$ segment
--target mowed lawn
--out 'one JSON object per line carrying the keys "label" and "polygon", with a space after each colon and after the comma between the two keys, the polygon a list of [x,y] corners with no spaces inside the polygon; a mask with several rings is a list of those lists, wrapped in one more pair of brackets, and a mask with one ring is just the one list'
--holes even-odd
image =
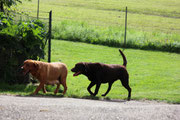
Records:
{"label": "mowed lawn", "polygon": [[[130,75],[130,85],[132,89],[132,99],[139,99],[160,100],[164,100],[170,102],[176,102],[180,103],[180,73],[179,75],[180,69],[180,56],[179,54],[164,52],[149,51],[126,49],[123,51],[127,58],[128,63],[127,64],[127,69]],[[109,64],[122,64],[123,62],[122,58],[117,48],[108,47],[83,43],[75,42],[71,42],[56,40],[52,40],[52,61],[59,61],[66,63],[68,67],[69,72],[67,81],[68,87],[68,91],[66,96],[71,96],[84,97],[89,95],[88,90],[87,92],[87,87],[90,83],[86,77],[82,75],[73,78],[73,74],[70,70],[76,63],[81,62],[99,62]],[[128,93],[126,89],[122,87],[121,83],[119,80],[114,83],[110,92],[106,97],[113,99],[126,99]],[[108,85],[104,83],[101,87],[99,91],[98,96],[99,97],[106,92]]]}
{"label": "mowed lawn", "polygon": [[[172,103],[180,103],[180,73],[179,75],[180,67],[180,55],[175,53],[162,52],[137,50],[129,49],[125,49],[124,53],[127,58],[128,63],[127,64],[127,70],[129,71],[130,79],[130,86],[132,89],[132,99],[138,100],[140,99],[155,100],[164,101]],[[65,97],[91,98],[87,90],[87,86],[89,85],[90,81],[89,82],[86,76],[80,75],[76,77],[73,77],[73,73],[70,71],[76,63],[81,62],[99,62],[109,64],[122,64],[123,62],[122,58],[117,48],[89,44],[76,42],[72,42],[60,40],[52,40],[52,62],[60,61],[66,64],[69,70],[67,80],[68,89]],[[36,89],[36,86],[30,84],[26,86],[24,85],[19,85],[7,86],[0,84],[0,93],[3,94],[29,95]],[[110,92],[105,98],[108,99],[126,99],[128,93],[126,89],[122,86],[119,80],[114,83]],[[94,99],[102,99],[101,95],[106,92],[108,85],[106,84],[102,84],[98,94]],[[43,94],[41,90],[38,95],[48,96],[52,96],[56,86],[47,85],[48,94]],[[63,88],[61,85],[60,92],[55,96],[62,97],[62,92]]]}

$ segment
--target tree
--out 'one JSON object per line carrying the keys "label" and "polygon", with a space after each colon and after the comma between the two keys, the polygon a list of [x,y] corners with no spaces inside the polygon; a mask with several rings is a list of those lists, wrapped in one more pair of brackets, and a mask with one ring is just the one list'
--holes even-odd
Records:
{"label": "tree", "polygon": [[20,0],[0,0],[0,12],[5,12],[5,7],[10,8],[12,5],[16,5],[18,2],[21,3],[23,2]]}

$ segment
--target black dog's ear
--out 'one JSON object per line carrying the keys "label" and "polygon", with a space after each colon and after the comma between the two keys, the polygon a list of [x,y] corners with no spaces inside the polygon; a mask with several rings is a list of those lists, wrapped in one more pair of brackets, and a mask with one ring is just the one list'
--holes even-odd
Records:
{"label": "black dog's ear", "polygon": [[89,68],[88,64],[84,63],[83,63],[86,74],[89,70]]}

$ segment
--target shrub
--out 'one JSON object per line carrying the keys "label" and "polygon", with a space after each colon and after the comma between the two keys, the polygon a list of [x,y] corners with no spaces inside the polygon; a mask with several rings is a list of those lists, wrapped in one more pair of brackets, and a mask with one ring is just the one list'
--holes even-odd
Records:
{"label": "shrub", "polygon": [[2,13],[4,12],[0,12],[0,30],[2,30],[2,29],[12,25],[13,23],[13,18],[11,16],[7,16]]}
{"label": "shrub", "polygon": [[42,22],[38,20],[35,21],[21,22],[16,25],[12,24],[7,24],[7,26],[6,26],[3,21],[4,26],[0,28],[3,28],[0,32],[0,76],[1,82],[6,82],[11,84],[16,83],[27,83],[27,82],[22,74],[20,70],[20,68],[24,60],[28,59],[32,59],[36,60],[41,57],[42,58],[43,58],[45,53],[44,50],[44,45],[45,47],[44,40],[43,40],[46,34],[46,31],[44,27]]}

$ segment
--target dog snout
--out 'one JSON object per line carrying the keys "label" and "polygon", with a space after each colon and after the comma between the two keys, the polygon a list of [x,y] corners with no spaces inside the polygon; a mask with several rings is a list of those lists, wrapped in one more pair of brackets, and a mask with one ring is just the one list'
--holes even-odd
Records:
{"label": "dog snout", "polygon": [[71,71],[74,72],[75,72],[75,68],[72,68]]}

